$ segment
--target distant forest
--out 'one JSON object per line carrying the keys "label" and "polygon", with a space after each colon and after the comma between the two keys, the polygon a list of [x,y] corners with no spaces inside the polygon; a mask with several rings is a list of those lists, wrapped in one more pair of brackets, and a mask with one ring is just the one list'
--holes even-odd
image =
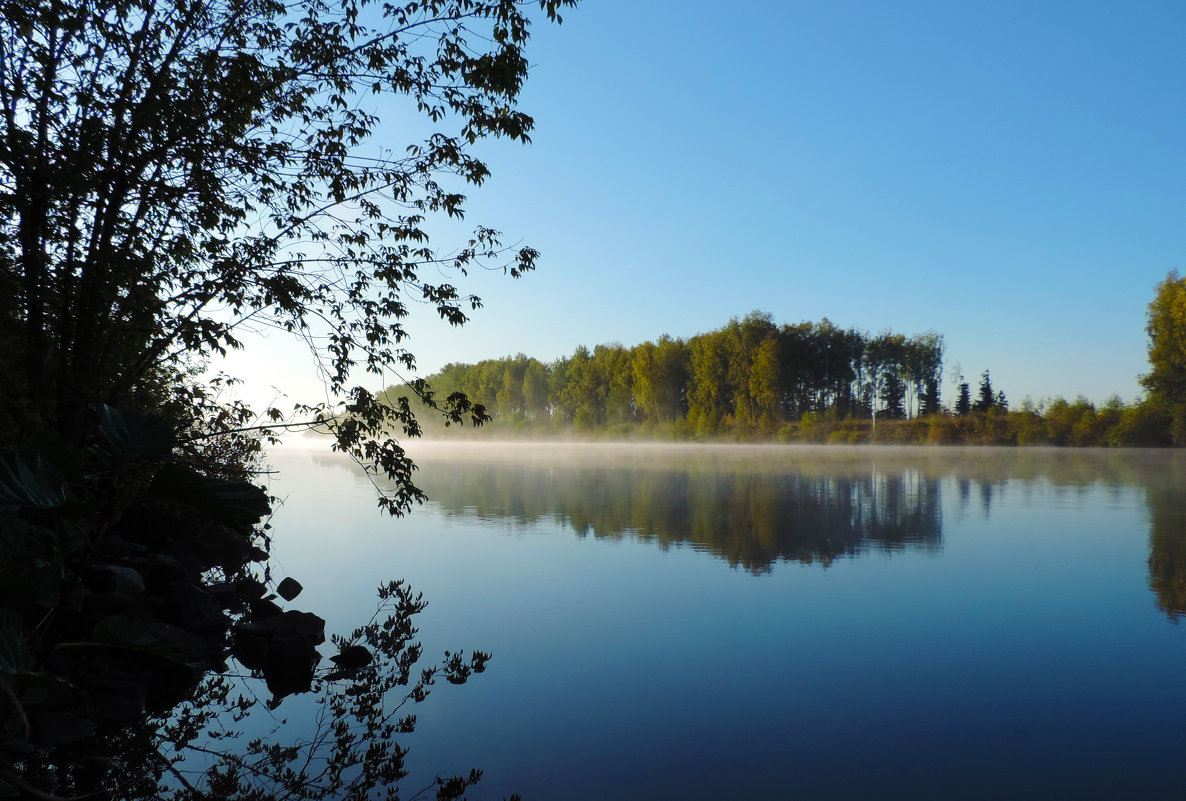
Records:
{"label": "distant forest", "polygon": [[[961,377],[951,407],[942,406],[943,337],[933,332],[910,336],[886,331],[876,335],[838,327],[827,320],[777,326],[768,314],[757,312],[686,340],[666,336],[628,348],[618,344],[578,347],[571,355],[546,363],[522,354],[470,364],[449,364],[425,382],[439,400],[459,391],[484,407],[492,421],[481,430],[481,436],[580,437],[853,443],[876,442],[956,444],[1170,445],[1171,419],[1148,403],[1126,405],[1116,397],[1100,408],[1084,399],[1023,405],[1011,411],[1004,393],[994,389],[988,370],[982,373],[975,389]],[[386,389],[389,401],[418,394],[405,384]]]}

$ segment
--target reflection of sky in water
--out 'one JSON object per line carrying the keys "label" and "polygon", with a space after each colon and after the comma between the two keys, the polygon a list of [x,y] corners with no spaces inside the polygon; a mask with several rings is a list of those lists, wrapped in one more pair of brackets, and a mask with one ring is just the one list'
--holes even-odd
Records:
{"label": "reflection of sky in water", "polygon": [[478,450],[461,460],[444,451],[419,453],[421,483],[435,501],[402,521],[379,517],[369,483],[330,456],[276,452],[276,491],[288,500],[275,516],[277,576],[294,575],[308,587],[298,604],[323,613],[335,631],[350,628],[372,610],[374,586],[403,575],[430,600],[419,624],[428,655],[460,647],[493,651],[489,670],[464,687],[441,687],[420,710],[405,790],[425,784],[433,772],[483,767],[487,776],[471,798],[500,798],[519,791],[529,798],[715,798],[796,795],[833,798],[1180,797],[1186,704],[1186,637],[1158,607],[1173,608],[1180,553],[1182,460],[1174,454],[854,449],[819,451],[702,449],[638,450],[611,448]]}

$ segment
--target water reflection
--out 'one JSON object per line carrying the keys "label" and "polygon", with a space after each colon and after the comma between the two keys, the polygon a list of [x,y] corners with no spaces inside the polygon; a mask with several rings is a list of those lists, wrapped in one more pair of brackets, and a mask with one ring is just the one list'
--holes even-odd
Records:
{"label": "water reflection", "polygon": [[405,521],[391,522],[374,513],[368,481],[335,457],[292,456],[277,490],[293,499],[278,523],[281,565],[307,583],[308,603],[326,603],[345,629],[371,606],[367,589],[383,578],[403,574],[431,601],[423,622],[427,653],[472,644],[495,653],[494,669],[456,701],[435,695],[412,751],[428,776],[457,758],[487,769],[487,795],[587,799],[613,797],[725,798],[794,795],[812,798],[1177,798],[1186,782],[1183,768],[1186,638],[1169,620],[1186,614],[1186,460],[1180,454],[856,449],[822,453],[796,449],[487,448],[413,452],[432,504]]}
{"label": "water reflection", "polygon": [[[766,448],[578,446],[473,445],[421,448],[413,454],[421,467],[416,480],[446,516],[512,520],[521,524],[557,523],[571,527],[579,536],[654,542],[661,548],[687,546],[709,553],[756,574],[768,572],[777,561],[823,564],[872,551],[916,550],[938,552],[942,543],[941,487],[953,490],[959,515],[977,509],[986,520],[1011,485],[1026,491],[1042,486],[1075,504],[1094,490],[1138,487],[1144,490],[1149,516],[1148,580],[1158,607],[1175,620],[1186,613],[1186,460],[1181,453],[1162,451],[1088,451],[1064,449],[834,448]],[[336,456],[314,452],[314,461],[325,467],[349,470],[364,482],[356,468]]]}
{"label": "water reflection", "polygon": [[938,481],[924,481],[915,470],[893,474],[878,472],[863,477],[809,476],[794,474],[702,472],[643,469],[474,465],[449,470],[430,462],[424,465],[420,484],[446,515],[486,518],[509,518],[522,523],[535,523],[545,518],[571,526],[579,535],[613,539],[627,537],[667,547],[686,544],[708,552],[755,573],[767,572],[779,560],[828,564],[838,557],[853,555],[869,549],[938,548],[941,534]]}
{"label": "water reflection", "polygon": [[[899,466],[886,470],[860,463],[777,466],[759,460],[722,464],[719,460],[705,461],[695,452],[648,454],[648,458],[625,465],[611,457],[621,454],[611,448],[578,460],[532,451],[536,458],[508,461],[479,450],[459,459],[459,453],[432,451],[418,455],[417,483],[445,516],[512,521],[530,526],[544,522],[569,526],[580,536],[653,542],[663,548],[685,546],[710,553],[755,574],[768,572],[777,561],[829,564],[835,559],[867,552],[912,549],[937,552],[941,544],[940,482],[913,467]],[[333,458],[313,457],[327,466]]]}
{"label": "water reflection", "polygon": [[1150,513],[1149,577],[1150,587],[1155,594],[1158,607],[1176,622],[1181,615],[1186,615],[1186,483],[1181,483],[1186,476],[1178,475],[1178,482],[1149,488],[1147,497]]}

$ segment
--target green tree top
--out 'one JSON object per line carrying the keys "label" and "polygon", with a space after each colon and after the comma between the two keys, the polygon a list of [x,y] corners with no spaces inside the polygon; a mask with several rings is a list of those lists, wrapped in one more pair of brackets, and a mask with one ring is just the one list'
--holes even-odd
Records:
{"label": "green tree top", "polygon": [[1169,417],[1171,438],[1174,443],[1180,445],[1186,443],[1186,280],[1173,270],[1158,286],[1155,296],[1148,309],[1147,331],[1149,336],[1148,356],[1151,370],[1141,378],[1141,382],[1148,390],[1151,404]]}
{"label": "green tree top", "polygon": [[1153,301],[1149,304],[1147,330],[1149,337],[1148,356],[1151,370],[1141,378],[1141,382],[1155,399],[1174,405],[1186,402],[1186,281],[1174,270],[1159,284]]}

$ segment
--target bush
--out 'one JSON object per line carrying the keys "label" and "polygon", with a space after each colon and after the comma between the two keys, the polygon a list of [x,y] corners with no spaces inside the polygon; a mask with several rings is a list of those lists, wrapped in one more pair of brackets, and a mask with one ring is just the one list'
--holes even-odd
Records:
{"label": "bush", "polygon": [[1014,434],[1016,443],[1020,446],[1037,446],[1050,444],[1051,440],[1046,424],[1039,413],[1030,409],[1024,409],[1020,411],[1011,413],[1011,424]]}
{"label": "bush", "polygon": [[1170,434],[1171,416],[1163,409],[1148,401],[1125,408],[1120,414],[1117,423],[1107,432],[1106,439],[1107,444],[1116,447],[1122,446],[1135,447],[1159,447],[1173,444]]}

